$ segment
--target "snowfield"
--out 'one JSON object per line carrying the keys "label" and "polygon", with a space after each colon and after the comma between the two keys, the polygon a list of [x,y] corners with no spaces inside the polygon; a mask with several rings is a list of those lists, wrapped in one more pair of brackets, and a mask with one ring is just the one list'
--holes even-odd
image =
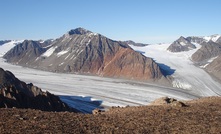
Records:
{"label": "snowfield", "polygon": [[[147,83],[127,80],[98,77],[96,76],[91,76],[72,74],[67,74],[47,72],[18,66],[10,64],[6,62],[0,56],[0,65],[3,69],[8,70],[15,74],[16,77],[23,81],[27,83],[32,83],[37,86],[54,94],[59,95],[62,100],[71,106],[81,111],[86,113],[90,113],[94,109],[100,107],[107,108],[113,106],[124,106],[131,105],[129,106],[147,105],[152,101],[158,98],[166,96],[171,97],[182,100],[186,100],[198,98],[202,96],[211,96],[220,94],[221,92],[219,87],[221,87],[219,83],[215,82],[205,71],[199,68],[194,66],[189,58],[192,53],[197,50],[192,50],[191,52],[179,53],[171,53],[166,51],[167,45],[151,45],[144,47],[133,47],[134,49],[145,53],[146,56],[154,58],[157,62],[162,63],[171,67],[171,69],[175,69],[173,85],[180,88],[165,87]],[[0,47],[0,55],[2,55],[9,50],[9,47],[5,48],[4,49],[4,45]],[[50,54],[46,54],[47,56]]]}

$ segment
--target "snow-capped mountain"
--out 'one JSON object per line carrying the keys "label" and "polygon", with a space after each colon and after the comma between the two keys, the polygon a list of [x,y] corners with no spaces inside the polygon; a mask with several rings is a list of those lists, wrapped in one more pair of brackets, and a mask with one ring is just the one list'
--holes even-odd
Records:
{"label": "snow-capped mountain", "polygon": [[192,49],[194,49],[197,47],[188,40],[182,36],[177,40],[175,41],[168,47],[167,51],[168,50],[172,52],[177,52],[188,51]]}
{"label": "snow-capped mountain", "polygon": [[17,64],[24,66],[36,68],[56,72],[94,74],[102,76],[115,77],[134,79],[141,80],[150,80],[165,79],[158,64],[154,62],[151,58],[148,58],[139,53],[134,51],[127,43],[118,41],[111,40],[104,36],[90,31],[82,28],[78,28],[69,31],[61,37],[55,40],[47,47],[42,47],[42,44],[36,41],[25,41],[12,49],[8,53],[3,56],[9,62]]}

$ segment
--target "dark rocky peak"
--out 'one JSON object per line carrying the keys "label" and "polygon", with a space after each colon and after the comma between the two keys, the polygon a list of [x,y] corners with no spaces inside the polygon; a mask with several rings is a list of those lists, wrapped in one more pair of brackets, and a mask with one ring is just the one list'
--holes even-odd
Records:
{"label": "dark rocky peak", "polygon": [[141,46],[140,47],[149,45],[150,44],[137,43],[131,40],[127,40],[129,41],[123,41],[129,45],[137,46]]}
{"label": "dark rocky peak", "polygon": [[18,45],[22,46],[26,51],[26,49],[33,48],[37,48],[41,47],[41,45],[39,41],[28,40],[24,40],[23,42]]}
{"label": "dark rocky peak", "polygon": [[11,41],[12,40],[0,40],[0,46]]}
{"label": "dark rocky peak", "polygon": [[182,36],[179,36],[181,37],[177,40],[182,41],[186,41],[186,38]]}
{"label": "dark rocky peak", "polygon": [[187,44],[191,43],[184,37],[182,36],[177,40],[176,41],[180,43],[182,42],[186,44]]}
{"label": "dark rocky peak", "polygon": [[93,33],[90,31],[85,29],[80,27],[80,28],[73,29],[68,32],[69,35],[79,34],[82,35]]}

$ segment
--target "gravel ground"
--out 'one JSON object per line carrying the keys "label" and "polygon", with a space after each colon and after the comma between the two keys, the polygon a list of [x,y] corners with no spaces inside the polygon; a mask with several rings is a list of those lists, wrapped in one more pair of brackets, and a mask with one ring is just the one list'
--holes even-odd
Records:
{"label": "gravel ground", "polygon": [[182,133],[186,134],[191,133],[221,133],[221,97],[210,97],[208,98],[204,98],[192,101],[185,102],[186,107],[182,107],[173,105],[147,106],[134,107],[118,108],[113,108],[108,111],[97,115],[89,114],[82,114],[66,112],[45,112],[37,110],[25,109],[18,109],[14,108],[10,109],[0,109],[0,133],[59,133],[178,133]]}

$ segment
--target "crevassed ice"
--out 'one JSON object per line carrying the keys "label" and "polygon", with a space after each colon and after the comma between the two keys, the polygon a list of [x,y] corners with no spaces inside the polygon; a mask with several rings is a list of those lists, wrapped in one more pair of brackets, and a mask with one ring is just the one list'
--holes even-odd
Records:
{"label": "crevassed ice", "polygon": [[172,83],[173,87],[175,87],[185,89],[191,89],[192,86],[188,83],[184,81],[181,81],[177,79],[175,79]]}

